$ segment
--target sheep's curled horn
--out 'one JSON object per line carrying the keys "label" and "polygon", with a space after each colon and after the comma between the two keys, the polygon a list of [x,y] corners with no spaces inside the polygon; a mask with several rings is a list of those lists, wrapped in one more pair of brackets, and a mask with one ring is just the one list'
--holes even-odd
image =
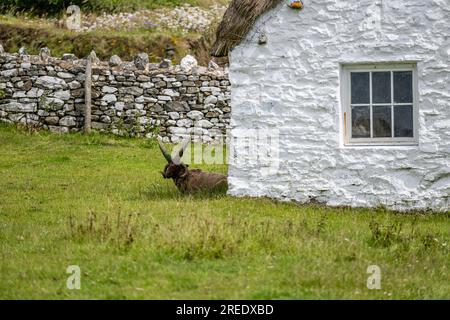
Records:
{"label": "sheep's curled horn", "polygon": [[190,138],[186,138],[183,143],[182,146],[182,147],[178,152],[176,156],[173,160],[173,161],[175,164],[179,164],[181,163],[181,159],[190,142]]}
{"label": "sheep's curled horn", "polygon": [[164,157],[167,161],[169,163],[179,164],[181,163],[181,159],[186,149],[190,142],[190,140],[188,137],[183,143],[182,147],[178,152],[173,160],[171,155],[164,146],[160,140],[158,140],[159,147]]}
{"label": "sheep's curled horn", "polygon": [[172,158],[171,155],[165,148],[160,140],[158,140],[159,147],[164,157],[169,163],[172,162]]}

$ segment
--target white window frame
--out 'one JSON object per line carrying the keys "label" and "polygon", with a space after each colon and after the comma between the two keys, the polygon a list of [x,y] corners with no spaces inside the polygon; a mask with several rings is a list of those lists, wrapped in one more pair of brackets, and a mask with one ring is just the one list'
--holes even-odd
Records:
{"label": "white window frame", "polygon": [[[417,65],[414,63],[381,63],[379,64],[348,64],[342,65],[341,94],[342,114],[344,141],[344,145],[352,146],[359,145],[363,146],[403,145],[418,145],[418,121],[419,117],[418,106],[418,86]],[[393,84],[393,71],[412,71],[413,99],[413,137],[403,137],[373,138],[373,117],[372,106],[391,105],[392,132],[394,129],[394,114],[393,105],[411,105],[411,103],[394,103]],[[371,138],[352,138],[351,111],[351,72],[370,72],[370,103],[361,105],[370,105],[370,122]],[[372,71],[381,72],[391,72],[391,103],[375,104],[372,103]]]}

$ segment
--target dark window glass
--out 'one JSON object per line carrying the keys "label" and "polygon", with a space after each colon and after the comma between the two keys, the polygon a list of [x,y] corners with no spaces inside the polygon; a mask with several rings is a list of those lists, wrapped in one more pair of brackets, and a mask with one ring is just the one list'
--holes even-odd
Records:
{"label": "dark window glass", "polygon": [[352,138],[370,138],[370,106],[359,106],[357,107],[352,107]]}
{"label": "dark window glass", "polygon": [[394,72],[394,103],[413,103],[412,72],[410,71],[402,71],[400,72]]}
{"label": "dark window glass", "polygon": [[372,72],[372,85],[373,103],[391,103],[391,72]]}
{"label": "dark window glass", "polygon": [[414,137],[413,126],[413,106],[394,106],[394,133],[395,137]]}
{"label": "dark window glass", "polygon": [[369,87],[370,83],[369,82],[370,73],[366,72],[351,72],[351,104],[366,104],[370,103],[370,91]]}
{"label": "dark window glass", "polygon": [[392,137],[391,114],[391,106],[373,106],[373,137]]}

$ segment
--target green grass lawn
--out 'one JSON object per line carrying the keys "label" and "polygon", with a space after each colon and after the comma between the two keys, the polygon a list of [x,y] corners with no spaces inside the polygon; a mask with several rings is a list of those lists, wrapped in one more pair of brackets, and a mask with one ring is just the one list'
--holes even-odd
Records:
{"label": "green grass lawn", "polygon": [[[170,181],[163,180],[159,172],[164,167],[164,161],[154,142],[146,140],[117,138],[95,134],[88,136],[74,134],[61,136],[43,132],[29,133],[4,125],[0,125],[0,299],[7,299],[228,299],[415,299],[450,298],[449,271],[450,222],[449,215],[428,213],[400,214],[382,210],[331,208],[280,203],[265,199],[240,199],[219,195],[181,196]],[[366,286],[368,265],[379,265],[382,274],[381,290],[369,290]],[[81,290],[66,289],[68,265],[78,265],[81,269]],[[226,172],[226,166],[200,166],[211,171]]]}

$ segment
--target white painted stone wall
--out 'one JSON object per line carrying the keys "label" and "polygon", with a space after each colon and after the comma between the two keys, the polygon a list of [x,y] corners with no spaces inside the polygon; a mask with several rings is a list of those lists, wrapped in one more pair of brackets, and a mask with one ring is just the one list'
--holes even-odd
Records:
{"label": "white painted stone wall", "polygon": [[[280,132],[279,169],[274,174],[260,175],[258,162],[231,161],[229,170],[230,194],[238,196],[267,196],[279,199],[306,202],[313,200],[333,206],[361,206],[366,207],[385,206],[398,210],[421,209],[448,211],[450,200],[450,0],[392,0],[388,1],[360,0],[304,0],[305,8],[301,11],[291,10],[284,1],[274,10],[262,16],[245,40],[231,52],[230,79],[232,83],[232,135],[239,129],[276,129]],[[417,61],[419,80],[419,146],[347,147],[342,143],[342,113],[340,101],[340,65],[344,63],[379,62],[397,62]],[[268,44],[258,46],[258,38],[261,32],[267,33]],[[235,149],[239,156],[239,145]]]}

